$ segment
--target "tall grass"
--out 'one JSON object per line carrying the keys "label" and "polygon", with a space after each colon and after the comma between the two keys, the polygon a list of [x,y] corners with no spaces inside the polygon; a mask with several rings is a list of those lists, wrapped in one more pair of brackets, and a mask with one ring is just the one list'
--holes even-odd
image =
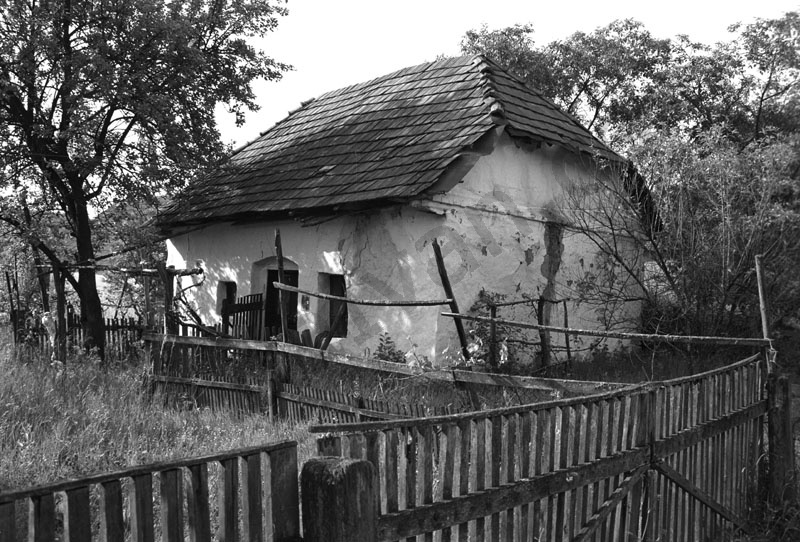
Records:
{"label": "tall grass", "polygon": [[11,347],[6,343],[0,351],[0,491],[149,463],[192,456],[287,439],[299,440],[301,461],[311,455],[311,438],[304,426],[290,426],[284,423],[270,424],[265,416],[257,415],[240,416],[206,409],[180,411],[165,407],[163,399],[148,392],[146,384],[146,369],[141,365],[117,364],[103,367],[90,356],[74,355],[64,364],[50,364],[47,360],[33,359],[23,363],[15,361]]}

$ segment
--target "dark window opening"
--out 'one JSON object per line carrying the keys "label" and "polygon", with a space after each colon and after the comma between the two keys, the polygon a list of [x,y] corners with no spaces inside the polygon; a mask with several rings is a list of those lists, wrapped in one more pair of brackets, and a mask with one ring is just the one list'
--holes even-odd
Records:
{"label": "dark window opening", "polygon": [[[327,298],[322,298],[318,300],[317,316],[317,329],[321,332],[330,332],[330,336],[334,338],[347,336],[348,319],[348,307],[346,302]],[[319,273],[318,278],[318,292],[339,297],[346,297],[346,287],[344,275],[324,273]],[[339,316],[338,322],[337,315]]]}
{"label": "dark window opening", "polygon": [[[281,329],[281,316],[279,300],[279,291],[273,285],[274,282],[278,282],[278,269],[269,269],[267,272],[267,293],[265,321],[266,327],[271,330],[275,328],[279,333]],[[284,291],[283,296],[286,307],[287,319],[287,325],[290,330],[297,330],[298,314],[297,316],[298,294],[295,292],[288,292]],[[299,272],[295,270],[284,270],[284,283],[291,286],[298,287],[298,282]]]}
{"label": "dark window opening", "polygon": [[236,282],[230,281],[219,281],[217,288],[217,312],[221,314],[224,304],[232,304],[236,302],[237,290],[237,286]]}

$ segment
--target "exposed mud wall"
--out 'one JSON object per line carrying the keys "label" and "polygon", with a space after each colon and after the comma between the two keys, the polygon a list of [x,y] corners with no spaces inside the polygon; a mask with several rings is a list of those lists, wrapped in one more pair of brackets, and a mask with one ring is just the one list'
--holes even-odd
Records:
{"label": "exposed mud wall", "polygon": [[[545,280],[545,286],[541,294],[538,309],[538,320],[541,325],[551,325],[551,315],[554,303],[558,302],[556,276],[562,264],[562,257],[564,250],[563,237],[565,225],[553,222],[545,223],[544,238],[546,250],[541,267],[541,273]],[[543,365],[549,365],[551,356],[551,340],[550,331],[540,330],[539,334],[541,343],[541,360]]]}

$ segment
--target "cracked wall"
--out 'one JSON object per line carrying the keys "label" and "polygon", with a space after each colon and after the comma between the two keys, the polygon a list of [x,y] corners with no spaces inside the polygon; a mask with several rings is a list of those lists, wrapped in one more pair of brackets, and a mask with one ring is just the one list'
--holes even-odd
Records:
{"label": "cracked wall", "polygon": [[[598,328],[596,309],[579,302],[574,278],[584,272],[581,263],[595,261],[596,248],[561,225],[565,220],[559,212],[560,196],[565,187],[591,180],[595,172],[591,165],[564,150],[548,146],[532,151],[519,148],[505,135],[499,139],[492,154],[481,157],[463,181],[444,194],[433,195],[414,206],[398,206],[342,217],[309,228],[292,221],[243,224],[218,224],[175,237],[168,244],[168,263],[179,266],[204,258],[209,273],[203,287],[190,291],[206,323],[219,322],[216,300],[218,281],[236,281],[240,296],[251,293],[252,263],[274,255],[274,228],[281,229],[284,256],[299,266],[299,288],[316,291],[319,273],[344,274],[348,297],[359,299],[444,299],[430,241],[438,238],[459,306],[464,313],[478,301],[482,290],[502,293],[508,299],[544,296],[549,299],[571,298],[567,306],[571,327]],[[415,348],[416,352],[444,364],[454,360],[460,350],[452,319],[440,315],[447,307],[370,307],[350,305],[347,337],[332,340],[330,350],[362,355],[375,352],[380,332],[387,331],[402,350]],[[317,299],[310,298],[306,308],[298,301],[298,328],[319,332]],[[530,305],[505,309],[500,316],[510,319],[536,321]],[[563,306],[551,305],[546,314],[547,321],[558,325],[563,317]],[[564,336],[552,336],[553,345],[558,345]]]}

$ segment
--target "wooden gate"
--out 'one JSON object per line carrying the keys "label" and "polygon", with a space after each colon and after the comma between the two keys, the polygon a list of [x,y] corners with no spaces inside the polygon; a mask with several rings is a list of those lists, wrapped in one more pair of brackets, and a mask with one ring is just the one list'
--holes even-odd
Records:
{"label": "wooden gate", "polygon": [[767,409],[760,361],[755,356],[726,367],[687,378],[646,384],[594,396],[482,412],[424,419],[314,426],[310,431],[332,433],[317,440],[320,454],[366,459],[376,466],[380,496],[378,540],[433,540],[433,533],[442,540],[656,540],[685,541],[723,539],[744,528],[750,500],[759,488],[759,459],[763,454],[763,425]]}

